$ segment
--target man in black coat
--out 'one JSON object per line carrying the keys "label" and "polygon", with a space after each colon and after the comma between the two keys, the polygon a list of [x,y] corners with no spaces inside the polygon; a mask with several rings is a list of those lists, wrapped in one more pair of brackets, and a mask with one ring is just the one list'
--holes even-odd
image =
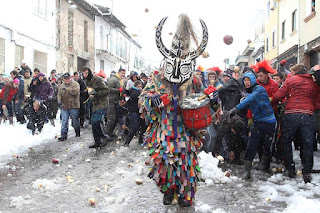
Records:
{"label": "man in black coat", "polygon": [[86,102],[89,96],[88,94],[87,87],[84,81],[81,77],[79,73],[80,72],[74,72],[74,80],[79,83],[80,87],[80,108],[79,113],[80,125],[83,129],[84,126],[86,110],[86,106],[85,102]]}
{"label": "man in black coat", "polygon": [[123,140],[123,135],[124,137],[125,132],[128,128],[128,110],[126,105],[126,101],[124,96],[121,96],[119,102],[116,106],[116,113],[117,121],[120,127],[118,133],[118,140]]}
{"label": "man in black coat", "polygon": [[46,119],[46,107],[41,101],[37,100],[36,99],[33,103],[32,107],[30,107],[29,116],[29,122],[27,126],[27,128],[31,129],[32,131],[32,135],[37,134],[38,134],[41,132],[44,125],[44,123]]}
{"label": "man in black coat", "polygon": [[237,115],[236,114],[232,116],[229,111],[224,111],[220,121],[218,122],[217,129],[217,138],[216,143],[214,149],[214,153],[216,156],[221,154],[221,150],[223,139],[225,140],[226,146],[224,150],[226,151],[224,152],[229,152],[229,159],[233,162],[237,164],[243,164],[240,160],[240,154],[242,150],[245,150],[246,144],[243,132],[244,124],[241,117]]}
{"label": "man in black coat", "polygon": [[222,105],[222,110],[224,111],[228,111],[235,107],[236,105],[240,103],[240,99],[242,98],[241,93],[241,86],[239,82],[235,79],[232,77],[230,77],[230,78],[227,82],[222,88],[218,90],[220,101],[221,99]]}

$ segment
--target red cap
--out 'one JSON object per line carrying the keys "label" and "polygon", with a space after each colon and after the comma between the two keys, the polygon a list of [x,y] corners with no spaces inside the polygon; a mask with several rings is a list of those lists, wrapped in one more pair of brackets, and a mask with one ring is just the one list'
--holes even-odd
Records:
{"label": "red cap", "polygon": [[284,65],[288,62],[286,60],[282,60],[280,63],[282,65]]}

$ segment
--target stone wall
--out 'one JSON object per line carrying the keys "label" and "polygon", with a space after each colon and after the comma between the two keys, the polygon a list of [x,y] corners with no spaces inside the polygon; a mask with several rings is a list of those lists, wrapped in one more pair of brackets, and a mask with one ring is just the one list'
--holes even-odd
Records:
{"label": "stone wall", "polygon": [[[79,70],[78,65],[78,58],[86,60],[86,66],[90,66],[93,71],[95,63],[94,60],[95,56],[94,49],[94,16],[86,11],[78,5],[78,9],[62,9],[58,15],[57,13],[57,22],[57,26],[60,26],[60,35],[58,34],[60,38],[60,43],[57,48],[57,72],[60,73],[68,72],[72,73]],[[86,52],[85,50],[85,21],[88,27],[86,35],[87,35],[88,47]],[[70,4],[65,0],[61,0],[61,8],[69,8]]]}

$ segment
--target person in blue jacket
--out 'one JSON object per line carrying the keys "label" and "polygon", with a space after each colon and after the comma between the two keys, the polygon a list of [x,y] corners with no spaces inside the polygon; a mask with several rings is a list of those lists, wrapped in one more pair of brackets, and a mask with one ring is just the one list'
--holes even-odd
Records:
{"label": "person in blue jacket", "polygon": [[243,109],[246,108],[250,109],[252,111],[253,121],[252,130],[249,139],[244,160],[245,171],[243,179],[247,179],[251,178],[252,161],[255,157],[258,146],[262,143],[263,147],[263,155],[261,161],[259,165],[259,169],[265,171],[269,171],[270,167],[271,157],[271,145],[273,136],[275,129],[276,119],[267,93],[263,86],[258,85],[254,74],[250,72],[246,72],[242,77],[243,83],[248,95],[245,99],[232,109],[230,110],[230,114],[234,114]]}

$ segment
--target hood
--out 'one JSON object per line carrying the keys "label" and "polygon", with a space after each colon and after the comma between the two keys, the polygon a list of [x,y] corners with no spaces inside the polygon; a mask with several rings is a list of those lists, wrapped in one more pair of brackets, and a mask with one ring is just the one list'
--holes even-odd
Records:
{"label": "hood", "polygon": [[253,87],[256,83],[257,85],[257,80],[255,75],[253,73],[249,72],[248,72],[244,74],[242,78],[242,82],[244,86],[244,78],[247,77],[249,78],[251,83],[251,87]]}

